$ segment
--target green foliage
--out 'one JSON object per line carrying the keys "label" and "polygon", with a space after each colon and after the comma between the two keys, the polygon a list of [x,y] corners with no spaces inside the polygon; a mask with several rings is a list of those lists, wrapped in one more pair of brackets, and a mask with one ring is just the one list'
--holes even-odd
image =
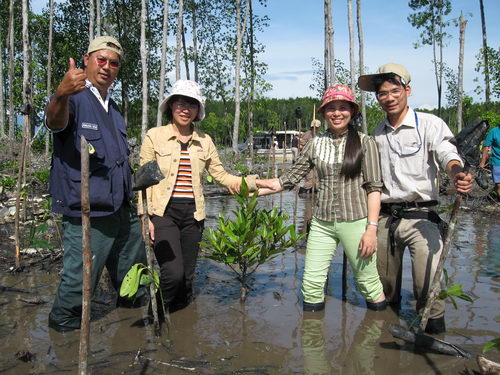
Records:
{"label": "green foliage", "polygon": [[49,181],[50,171],[49,169],[42,169],[44,170],[39,170],[34,173],[36,178],[43,184],[48,184]]}
{"label": "green foliage", "polygon": [[6,176],[2,176],[1,178],[0,176],[0,186],[4,188],[5,190],[9,191],[13,191],[15,188],[17,183],[17,179],[13,177]]}
{"label": "green foliage", "polygon": [[136,294],[138,290],[139,286],[145,286],[149,285],[153,283],[155,292],[159,289],[160,285],[159,276],[156,271],[141,263],[137,263],[132,266],[125,276],[120,288],[120,297],[124,297],[133,298]]}
{"label": "green foliage", "polygon": [[[496,49],[487,46],[486,51],[488,62],[488,72],[490,83],[490,99],[500,99],[500,51]],[[481,48],[479,53],[476,56],[477,61],[475,70],[480,73],[484,75],[485,71],[484,56],[485,52],[484,48]],[[475,92],[479,94],[483,93],[485,89],[485,83],[477,86]],[[477,83],[479,80],[477,77],[475,80]],[[481,82],[483,82],[485,78],[481,78]]]}
{"label": "green foliage", "polygon": [[289,218],[286,214],[279,213],[277,209],[267,210],[257,208],[257,192],[251,195],[243,178],[240,192],[236,197],[240,207],[234,212],[234,219],[225,219],[222,215],[218,216],[218,229],[208,229],[206,236],[206,241],[201,244],[208,253],[205,257],[227,265],[238,275],[244,289],[246,277],[256,271],[257,267],[293,246],[306,235],[297,235],[293,225],[285,225]]}
{"label": "green foliage", "polygon": [[461,284],[457,284],[449,285],[449,279],[448,274],[446,269],[442,269],[445,277],[445,283],[448,289],[444,289],[439,293],[438,298],[442,300],[448,299],[453,305],[456,310],[458,307],[454,297],[456,297],[471,303],[473,302],[472,298],[463,292]]}
{"label": "green foliage", "polygon": [[10,159],[12,160],[7,160],[3,161],[0,165],[0,171],[7,173],[17,173],[18,171],[18,161],[15,159]]}
{"label": "green foliage", "polygon": [[500,349],[500,338],[496,338],[487,342],[483,347],[482,352],[485,353],[492,349],[496,349],[498,352]]}
{"label": "green foliage", "polygon": [[242,175],[248,175],[252,173],[250,169],[245,165],[240,162],[239,162],[235,164],[234,167],[235,170],[241,172]]}
{"label": "green foliage", "polygon": [[51,250],[56,247],[45,239],[48,231],[48,224],[49,223],[45,222],[39,225],[35,225],[31,226],[30,230],[29,239],[30,246],[34,247],[36,249],[43,248]]}

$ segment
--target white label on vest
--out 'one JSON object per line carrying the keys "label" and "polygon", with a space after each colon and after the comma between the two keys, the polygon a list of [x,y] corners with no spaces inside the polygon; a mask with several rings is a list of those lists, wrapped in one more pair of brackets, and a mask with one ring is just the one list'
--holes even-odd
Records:
{"label": "white label on vest", "polygon": [[98,125],[96,124],[84,122],[83,121],[81,126],[83,129],[98,130]]}

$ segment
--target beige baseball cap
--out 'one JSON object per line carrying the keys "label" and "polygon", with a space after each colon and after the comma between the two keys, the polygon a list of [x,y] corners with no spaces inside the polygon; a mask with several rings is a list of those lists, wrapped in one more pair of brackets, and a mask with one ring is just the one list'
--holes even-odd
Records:
{"label": "beige baseball cap", "polygon": [[409,84],[411,80],[411,76],[409,72],[403,65],[395,63],[388,63],[379,67],[376,74],[363,75],[358,78],[358,84],[359,88],[366,91],[376,92],[375,80],[381,76],[390,73],[396,74],[401,78],[401,82],[405,85]]}
{"label": "beige baseball cap", "polygon": [[101,50],[110,50],[116,53],[122,58],[122,48],[119,42],[114,38],[110,36],[100,36],[91,41],[88,47],[87,53],[89,54],[96,51]]}

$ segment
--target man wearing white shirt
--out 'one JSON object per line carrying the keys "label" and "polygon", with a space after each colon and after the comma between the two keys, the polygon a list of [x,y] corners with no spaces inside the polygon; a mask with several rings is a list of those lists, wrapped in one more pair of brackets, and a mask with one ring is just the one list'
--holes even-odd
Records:
{"label": "man wearing white shirt", "polygon": [[[376,74],[359,76],[358,85],[362,90],[374,92],[382,109],[386,114],[386,118],[374,129],[374,137],[379,148],[384,186],[381,197],[382,207],[378,230],[377,268],[389,303],[398,304],[401,299],[402,258],[405,248],[409,249],[412,260],[412,269],[414,294],[417,301],[417,312],[421,313],[425,306],[427,295],[437,267],[443,246],[440,230],[441,220],[436,212],[439,189],[437,184],[438,168],[445,170],[459,192],[468,193],[472,186],[472,176],[462,172],[463,164],[455,146],[449,142],[453,135],[444,121],[431,114],[416,112],[408,106],[407,101],[411,93],[410,74],[404,66],[394,63],[389,63],[380,67]],[[432,306],[426,332],[436,334],[445,332],[444,301],[436,300]]]}
{"label": "man wearing white shirt", "polygon": [[[61,214],[64,228],[64,256],[61,280],[49,318],[49,327],[62,332],[80,328],[82,305],[82,248],[80,141],[82,134],[89,142],[89,174],[92,269],[92,292],[96,287],[103,269],[107,268],[114,288],[118,290],[125,275],[135,263],[145,263],[146,259],[140,224],[135,209],[131,207],[132,190],[131,171],[128,156],[126,124],[116,104],[109,96],[109,89],[116,78],[122,62],[122,48],[117,40],[108,36],[101,36],[91,42],[84,57],[84,69],[76,68],[74,60],[70,57],[69,68],[47,106],[46,115],[46,125],[53,133],[53,150],[49,190],[52,197],[52,211]],[[132,306],[131,301],[119,299],[117,304],[121,306]]]}

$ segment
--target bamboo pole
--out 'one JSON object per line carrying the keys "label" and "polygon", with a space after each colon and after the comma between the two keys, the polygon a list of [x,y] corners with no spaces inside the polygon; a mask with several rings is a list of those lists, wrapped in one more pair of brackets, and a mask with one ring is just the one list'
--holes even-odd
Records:
{"label": "bamboo pole", "polygon": [[23,111],[24,115],[24,125],[23,140],[20,158],[19,160],[18,171],[17,185],[16,192],[16,201],[15,224],[15,234],[16,260],[15,258],[16,269],[20,269],[20,232],[19,228],[20,224],[20,208],[21,190],[24,173],[24,167],[25,163],[26,151],[28,144],[28,134],[30,130],[30,121],[29,116],[30,108],[28,104]]}
{"label": "bamboo pole", "polygon": [[90,330],[91,291],[91,279],[92,259],[90,245],[90,213],[89,190],[89,159],[88,142],[82,134],[81,139],[81,203],[82,225],[82,244],[83,264],[82,311],[80,338],[79,359],[79,367],[78,371],[79,375],[84,375],[88,374],[88,361]]}

